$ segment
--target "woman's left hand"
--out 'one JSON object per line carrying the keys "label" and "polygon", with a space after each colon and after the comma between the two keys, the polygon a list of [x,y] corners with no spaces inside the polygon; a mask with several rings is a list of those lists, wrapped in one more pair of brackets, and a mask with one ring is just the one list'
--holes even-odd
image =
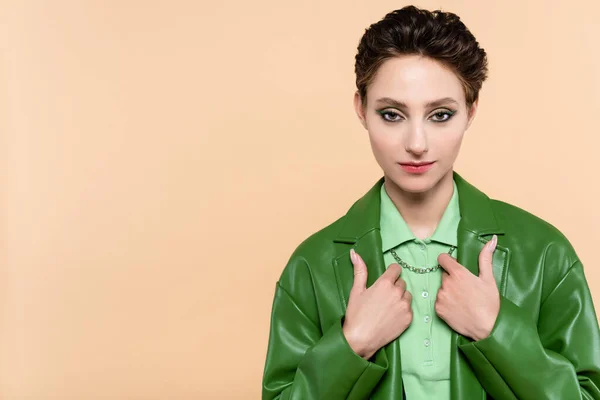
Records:
{"label": "woman's left hand", "polygon": [[455,331],[474,340],[480,340],[489,336],[498,316],[500,305],[500,297],[493,273],[492,264],[492,258],[497,242],[497,236],[496,235],[484,246],[479,256],[479,276],[474,275],[448,254],[441,254],[438,258],[438,262],[443,269],[441,286],[438,291],[435,306],[436,313],[442,319]]}

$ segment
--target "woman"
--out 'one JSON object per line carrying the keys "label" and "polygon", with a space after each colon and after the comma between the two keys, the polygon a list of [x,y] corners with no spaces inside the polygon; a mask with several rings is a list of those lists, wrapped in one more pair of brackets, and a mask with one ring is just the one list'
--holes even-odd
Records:
{"label": "woman", "polygon": [[568,240],[554,226],[519,208],[488,197],[452,170],[461,142],[476,113],[479,91],[487,74],[486,53],[456,15],[439,11],[430,12],[410,6],[390,13],[367,29],[359,44],[355,67],[357,88],[355,106],[358,117],[369,134],[372,150],[385,175],[339,219],[309,237],[296,248],[277,283],[272,310],[270,335],[263,380],[263,399],[486,399],[600,399],[600,330],[581,262]]}

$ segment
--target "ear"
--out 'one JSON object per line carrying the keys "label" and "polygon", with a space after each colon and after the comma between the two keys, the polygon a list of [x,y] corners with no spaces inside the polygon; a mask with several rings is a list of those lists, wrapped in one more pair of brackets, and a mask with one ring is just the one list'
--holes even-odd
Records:
{"label": "ear", "polygon": [[358,117],[361,123],[366,130],[367,128],[367,123],[366,121],[364,109],[362,105],[362,100],[358,90],[357,90],[354,95],[354,107]]}
{"label": "ear", "polygon": [[466,126],[465,131],[469,128],[476,114],[478,106],[479,98],[472,104],[472,105],[468,111],[468,121]]}

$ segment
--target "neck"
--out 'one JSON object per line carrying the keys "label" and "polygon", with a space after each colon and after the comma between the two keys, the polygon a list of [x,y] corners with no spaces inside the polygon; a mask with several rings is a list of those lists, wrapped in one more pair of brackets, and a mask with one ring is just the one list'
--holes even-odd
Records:
{"label": "neck", "polygon": [[391,180],[386,177],[384,183],[386,191],[388,195],[415,236],[420,239],[424,239],[430,237],[435,231],[453,194],[453,174],[451,169],[436,185],[426,192],[422,193],[412,193],[404,191]]}

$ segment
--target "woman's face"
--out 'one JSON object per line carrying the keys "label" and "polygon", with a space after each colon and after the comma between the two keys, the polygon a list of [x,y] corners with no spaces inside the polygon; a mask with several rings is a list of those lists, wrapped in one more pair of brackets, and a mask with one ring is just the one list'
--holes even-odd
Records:
{"label": "woman's face", "polygon": [[385,176],[403,191],[411,193],[424,193],[435,187],[444,177],[452,176],[453,163],[458,155],[464,133],[469,126],[475,114],[477,103],[472,106],[468,116],[463,88],[460,81],[454,73],[435,60],[417,55],[409,55],[386,60],[380,67],[373,81],[367,90],[367,106],[363,109],[358,91],[355,95],[354,102],[357,113],[363,125],[368,131],[373,153]]}

